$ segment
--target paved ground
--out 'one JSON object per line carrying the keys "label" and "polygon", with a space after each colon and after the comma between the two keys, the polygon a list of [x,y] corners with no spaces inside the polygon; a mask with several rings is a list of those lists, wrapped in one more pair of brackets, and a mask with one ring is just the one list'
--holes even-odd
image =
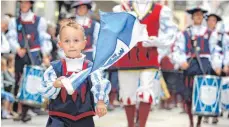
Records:
{"label": "paved ground", "polygon": [[[188,127],[188,118],[186,114],[182,114],[178,113],[181,111],[178,109],[174,109],[170,111],[164,110],[160,110],[156,109],[158,110],[153,110],[150,114],[148,124],[147,122],[147,127]],[[123,109],[119,108],[112,112],[109,112],[105,117],[98,119],[99,118],[95,118],[95,121],[96,127],[127,127],[127,125],[125,115]],[[44,127],[46,123],[48,116],[35,116],[32,121],[26,124],[24,124],[20,122],[14,122],[11,120],[2,120],[2,124],[1,122],[2,127]],[[218,125],[205,124],[204,123],[202,127],[229,127],[229,119],[226,118],[226,114],[225,112],[225,116],[221,118],[220,119]]]}

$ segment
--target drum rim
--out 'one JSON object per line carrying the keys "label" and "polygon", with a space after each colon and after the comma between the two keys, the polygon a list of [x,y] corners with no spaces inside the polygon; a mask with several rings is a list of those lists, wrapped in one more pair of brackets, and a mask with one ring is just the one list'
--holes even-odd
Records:
{"label": "drum rim", "polygon": [[25,65],[24,68],[29,67],[40,70],[44,71],[43,70],[45,69],[40,66],[36,65]]}
{"label": "drum rim", "polygon": [[210,78],[222,78],[220,76],[212,75],[196,75],[195,78],[197,77]]}

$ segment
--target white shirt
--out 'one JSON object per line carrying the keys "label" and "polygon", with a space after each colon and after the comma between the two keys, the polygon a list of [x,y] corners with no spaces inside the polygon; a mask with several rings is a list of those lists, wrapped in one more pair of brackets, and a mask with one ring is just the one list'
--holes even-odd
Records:
{"label": "white shirt", "polygon": [[4,33],[1,32],[1,53],[9,53],[10,51],[10,46],[8,41]]}
{"label": "white shirt", "polygon": [[223,40],[222,45],[223,43],[223,65],[225,65],[229,66],[229,35],[226,33],[224,33]]}

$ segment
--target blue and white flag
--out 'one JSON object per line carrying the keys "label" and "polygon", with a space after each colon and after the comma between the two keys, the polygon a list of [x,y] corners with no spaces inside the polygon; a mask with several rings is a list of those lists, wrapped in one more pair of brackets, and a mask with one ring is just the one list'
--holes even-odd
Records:
{"label": "blue and white flag", "polygon": [[99,32],[97,41],[96,46],[95,59],[94,57],[93,65],[85,70],[81,71],[81,72],[71,76],[70,79],[72,83],[74,89],[78,88],[83,81],[93,72],[97,71],[98,70],[103,70],[108,68],[112,65],[131,50],[137,43],[138,42],[143,41],[148,39],[148,34],[146,29],[146,25],[140,24],[139,20],[133,15],[129,13],[125,12],[114,13],[112,12],[107,13],[103,12],[100,12],[100,30]]}

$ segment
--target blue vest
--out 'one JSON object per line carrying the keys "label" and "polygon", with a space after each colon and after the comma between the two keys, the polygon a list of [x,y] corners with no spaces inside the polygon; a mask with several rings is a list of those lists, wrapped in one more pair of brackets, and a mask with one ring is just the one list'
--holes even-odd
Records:
{"label": "blue vest", "polygon": [[193,37],[191,34],[190,28],[188,28],[185,32],[184,30],[185,41],[186,54],[189,54],[194,55],[195,53],[195,51],[193,45],[194,41],[197,41],[197,47],[201,48],[200,49],[199,53],[200,55],[203,54],[210,54],[209,43],[209,39],[211,35],[212,32],[208,30],[204,33],[205,34],[201,36],[197,36]]}
{"label": "blue vest", "polygon": [[38,30],[38,26],[40,19],[40,17],[36,16],[33,18],[35,19],[34,22],[24,22],[20,20],[22,19],[18,18],[16,21],[17,25],[18,41],[21,47],[24,47],[25,45],[25,41],[23,37],[22,30],[22,24],[24,27],[24,31],[25,29],[26,36],[28,40],[30,49],[36,48],[40,48],[39,34]]}
{"label": "blue vest", "polygon": [[85,49],[85,50],[90,49],[92,49],[93,42],[94,40],[93,35],[96,21],[92,20],[91,21],[90,25],[91,23],[90,27],[86,26],[83,26],[85,30],[85,34],[87,39],[87,43]]}
{"label": "blue vest", "polygon": [[[28,41],[29,47],[30,48],[33,61],[34,61],[35,65],[39,65],[41,64],[41,60],[40,56],[41,58],[40,49],[40,42],[39,35],[38,26],[40,19],[40,17],[36,16],[34,16],[34,22],[25,22],[20,19],[20,16],[16,21],[18,37],[18,42],[22,48],[26,48],[25,46],[25,42],[22,32],[22,25],[24,26],[24,30],[26,34],[27,35],[25,35]],[[36,51],[32,51],[32,50],[36,49],[37,49]]]}
{"label": "blue vest", "polygon": [[[93,95],[91,92],[92,84],[89,78],[72,94],[74,95],[68,95],[66,89],[63,87],[62,87],[60,92],[56,99],[52,99],[50,100],[49,109],[49,115],[53,116],[64,117],[69,119],[75,121],[88,116],[92,116],[95,115],[94,108],[94,100]],[[70,73],[72,72],[66,72],[66,65],[65,60],[58,60],[51,63],[51,64],[56,73],[57,77],[64,76],[70,76]],[[86,60],[85,60],[83,65],[83,69],[86,69],[88,66],[88,64],[92,64],[90,61]]]}

